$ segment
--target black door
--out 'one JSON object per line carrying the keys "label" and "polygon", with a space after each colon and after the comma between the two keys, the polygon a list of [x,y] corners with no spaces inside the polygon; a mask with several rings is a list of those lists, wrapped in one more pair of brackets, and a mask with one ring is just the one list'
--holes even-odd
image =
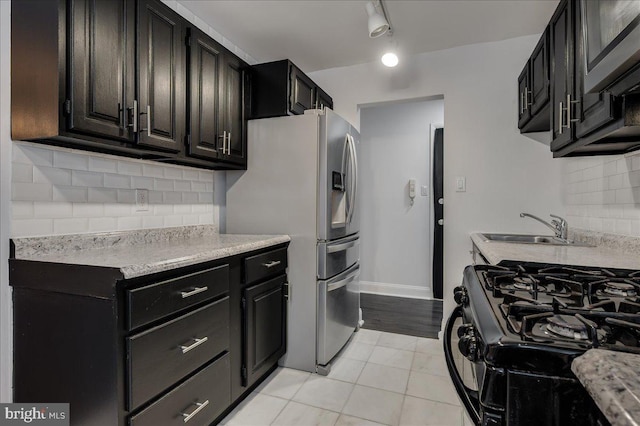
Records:
{"label": "black door", "polygon": [[140,0],[139,5],[138,49],[139,99],[138,105],[139,123],[139,144],[164,149],[168,151],[179,152],[183,144],[185,110],[184,75],[185,62],[183,58],[183,50],[182,18],[158,0]]}
{"label": "black door", "polygon": [[443,212],[443,170],[444,166],[443,151],[443,142],[444,128],[438,128],[435,130],[433,154],[433,182],[434,188],[433,192],[434,208],[434,234],[433,257],[432,271],[433,291],[434,298],[439,299],[443,299],[443,229],[444,225]]}
{"label": "black door", "polygon": [[68,49],[69,53],[69,98],[72,113],[69,115],[68,130],[75,132],[131,142],[135,142],[135,133],[128,128],[127,108],[132,107],[134,101],[135,31],[135,2],[130,0],[90,0],[70,2],[71,23]]}

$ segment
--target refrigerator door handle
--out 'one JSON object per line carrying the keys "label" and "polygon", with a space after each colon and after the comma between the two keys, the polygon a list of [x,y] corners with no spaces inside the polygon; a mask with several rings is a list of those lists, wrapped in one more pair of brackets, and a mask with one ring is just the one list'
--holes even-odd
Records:
{"label": "refrigerator door handle", "polygon": [[350,136],[348,133],[345,135],[345,139],[343,149],[342,158],[341,173],[345,180],[349,182],[349,186],[345,186],[345,190],[347,198],[347,202],[345,216],[345,224],[348,224],[350,215],[351,207],[350,191],[351,179],[348,174],[350,171],[350,155],[351,151],[350,146]]}
{"label": "refrigerator door handle", "polygon": [[340,244],[328,246],[326,252],[327,254],[339,252],[354,247],[359,244],[359,239],[354,239],[354,240]]}
{"label": "refrigerator door handle", "polygon": [[327,286],[327,292],[331,292],[345,286],[349,283],[355,280],[359,275],[359,273],[356,273],[351,275],[344,279],[334,283],[329,283]]}
{"label": "refrigerator door handle", "polygon": [[355,150],[355,142],[353,138],[350,134],[347,134],[347,143],[349,155],[349,165],[348,169],[349,173],[348,182],[349,180],[348,203],[349,207],[347,215],[347,223],[351,223],[353,216],[354,212],[355,202],[357,187],[357,160]]}

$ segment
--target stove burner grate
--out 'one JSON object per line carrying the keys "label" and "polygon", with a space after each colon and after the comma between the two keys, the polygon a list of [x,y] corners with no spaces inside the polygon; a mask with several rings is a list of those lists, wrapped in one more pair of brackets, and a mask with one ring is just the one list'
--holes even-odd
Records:
{"label": "stove burner grate", "polygon": [[546,329],[553,334],[564,337],[577,340],[588,340],[589,338],[587,326],[582,322],[573,316],[565,315],[553,315],[547,319]]}

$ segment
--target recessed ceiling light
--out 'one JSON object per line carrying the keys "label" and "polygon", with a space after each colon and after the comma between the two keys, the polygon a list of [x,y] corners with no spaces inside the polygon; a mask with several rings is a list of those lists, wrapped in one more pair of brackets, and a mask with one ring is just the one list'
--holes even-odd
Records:
{"label": "recessed ceiling light", "polygon": [[391,52],[387,52],[382,56],[381,60],[384,65],[388,67],[396,67],[399,61],[398,57],[395,53]]}

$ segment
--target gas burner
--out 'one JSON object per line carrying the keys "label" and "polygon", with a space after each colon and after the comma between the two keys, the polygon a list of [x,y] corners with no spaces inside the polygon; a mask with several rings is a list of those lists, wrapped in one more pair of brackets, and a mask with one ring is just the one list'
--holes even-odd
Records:
{"label": "gas burner", "polygon": [[546,328],[548,331],[556,335],[567,338],[577,340],[588,340],[589,338],[586,325],[575,317],[568,315],[555,315],[548,318]]}
{"label": "gas burner", "polygon": [[602,291],[602,293],[606,294],[610,296],[623,297],[633,297],[637,295],[637,292],[634,285],[626,283],[614,282],[606,282]]}
{"label": "gas burner", "polygon": [[513,285],[514,288],[520,290],[524,290],[531,291],[533,288],[532,284],[528,282],[514,282]]}

